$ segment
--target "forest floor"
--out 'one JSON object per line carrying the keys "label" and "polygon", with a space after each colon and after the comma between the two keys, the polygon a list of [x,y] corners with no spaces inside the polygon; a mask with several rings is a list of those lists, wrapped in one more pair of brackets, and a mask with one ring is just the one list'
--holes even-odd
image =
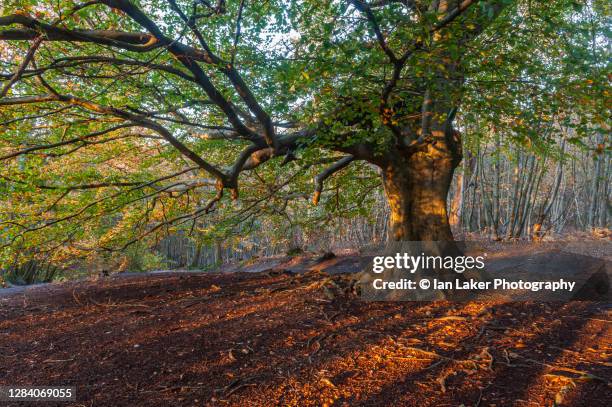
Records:
{"label": "forest floor", "polygon": [[526,302],[365,302],[344,293],[331,283],[334,273],[358,270],[364,259],[351,253],[318,262],[309,256],[257,260],[246,266],[224,268],[224,272],[188,273],[165,273],[105,277],[97,280],[49,284],[0,297],[0,385],[53,385],[76,386],[77,402],[57,404],[79,406],[192,406],[196,405],[265,406],[589,406],[612,406],[612,311],[609,303],[576,301],[564,303]]}

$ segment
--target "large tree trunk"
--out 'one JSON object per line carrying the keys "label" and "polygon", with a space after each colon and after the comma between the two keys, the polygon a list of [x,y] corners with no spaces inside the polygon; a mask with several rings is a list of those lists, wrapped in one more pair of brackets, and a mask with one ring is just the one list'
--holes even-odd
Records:
{"label": "large tree trunk", "polygon": [[459,162],[459,158],[448,150],[444,143],[433,143],[426,145],[425,150],[406,155],[399,155],[388,162],[383,169],[383,183],[385,192],[390,208],[391,214],[389,222],[389,241],[452,241],[453,237],[450,226],[447,208],[447,198],[453,176],[454,170]]}
{"label": "large tree trunk", "polygon": [[[389,241],[381,255],[391,257],[406,254],[413,256],[462,256],[462,251],[454,241],[447,209],[447,199],[454,171],[460,161],[461,153],[459,142],[450,140],[442,131],[435,131],[431,140],[414,149],[399,150],[386,161],[382,168],[383,185],[390,209],[389,230]],[[374,274],[369,266],[361,275],[359,281],[364,298],[372,300],[431,300],[448,298],[446,290],[436,290],[428,291],[376,290],[372,288],[372,282],[379,277],[388,282],[411,278],[416,281],[423,277],[435,278],[441,281],[453,281],[457,279],[463,279],[463,275],[451,271],[434,269],[420,269],[409,272],[394,267],[386,268],[382,274]]]}

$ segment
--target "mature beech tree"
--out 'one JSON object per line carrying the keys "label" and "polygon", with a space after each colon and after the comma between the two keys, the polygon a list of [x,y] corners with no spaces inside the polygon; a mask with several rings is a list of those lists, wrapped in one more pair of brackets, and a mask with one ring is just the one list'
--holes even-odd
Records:
{"label": "mature beech tree", "polygon": [[[7,222],[13,237],[64,222],[80,221],[80,216],[107,198],[156,186],[148,197],[177,186],[172,180],[187,173],[205,171],[189,188],[216,188],[213,199],[160,222],[145,222],[149,231],[207,213],[218,205],[227,190],[237,200],[245,171],[262,171],[277,160],[284,165],[309,158],[311,165],[326,165],[315,179],[313,203],[318,203],[328,177],[360,161],[378,168],[391,211],[390,236],[392,240],[452,241],[447,212],[447,196],[455,168],[462,160],[461,135],[453,126],[454,119],[470,113],[462,103],[489,105],[481,110],[507,109],[496,117],[521,116],[521,110],[547,104],[540,109],[553,115],[560,111],[562,88],[572,81],[545,86],[532,85],[546,68],[558,73],[558,78],[579,77],[579,72],[556,72],[554,54],[545,56],[540,48],[568,44],[567,24],[581,20],[572,14],[583,7],[572,1],[446,0],[360,0],[300,1],[110,0],[41,2],[9,0],[0,19],[0,39],[3,69],[0,96],[3,134],[2,160],[11,166],[3,176],[7,188],[32,188],[30,197],[51,191],[55,196],[47,213],[54,213],[73,191],[106,191],[105,195],[87,194],[62,215],[39,216],[33,224],[17,216]],[[49,181],[41,173],[66,157],[111,144],[130,146],[131,156],[111,173],[102,169],[120,150],[93,150],[105,159],[83,155],[78,177],[70,171]],[[496,107],[496,98],[521,91],[534,97]],[[161,168],[178,153],[192,164],[170,171]],[[147,176],[134,176],[129,163],[136,159],[150,170]]]}

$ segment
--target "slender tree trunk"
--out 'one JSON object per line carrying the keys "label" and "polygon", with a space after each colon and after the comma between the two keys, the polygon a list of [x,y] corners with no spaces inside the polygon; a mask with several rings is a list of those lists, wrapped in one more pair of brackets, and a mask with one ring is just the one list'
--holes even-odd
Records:
{"label": "slender tree trunk", "polygon": [[191,261],[191,268],[195,268],[199,267],[202,249],[203,243],[200,238],[198,240],[195,247],[194,255]]}
{"label": "slender tree trunk", "polygon": [[499,133],[495,131],[495,180],[493,196],[493,228],[494,240],[500,240],[499,226],[500,218],[500,193],[501,175],[500,164],[501,166],[500,158],[501,142]]}
{"label": "slender tree trunk", "polygon": [[595,160],[590,191],[590,203],[588,213],[588,225],[592,230],[596,225],[596,221],[597,206],[599,187],[599,182],[601,163],[601,159],[596,156]]}
{"label": "slender tree trunk", "polygon": [[215,242],[214,263],[218,264],[222,264],[223,262],[223,250],[222,245],[220,241],[216,241],[218,242]]}
{"label": "slender tree trunk", "polygon": [[472,169],[474,165],[474,157],[468,150],[466,153],[466,157],[463,161],[462,165],[463,167],[463,171],[461,181],[460,197],[460,201],[458,207],[457,215],[458,221],[457,225],[463,229],[465,229],[465,210],[466,200],[468,196],[470,181],[472,174]]}
{"label": "slender tree trunk", "polygon": [[610,184],[610,175],[611,165],[612,161],[608,158],[604,173],[602,177],[603,183],[604,181],[603,190],[600,199],[601,206],[600,207],[600,212],[599,225],[604,228],[608,228],[608,214],[610,210],[610,202],[609,198]]}
{"label": "slender tree trunk", "polygon": [[519,170],[521,166],[521,156],[520,151],[517,147],[517,162],[515,167],[512,181],[514,184],[512,199],[508,200],[509,208],[508,206],[509,220],[506,235],[506,239],[512,239],[514,234],[518,210],[519,192],[519,180],[521,179],[519,176]]}
{"label": "slender tree trunk", "polygon": [[[553,186],[549,191],[547,196],[545,197],[540,206],[535,223],[533,226],[532,239],[539,242],[544,236],[547,229],[542,230],[542,227],[548,216],[551,211],[551,209],[556,201],[563,176],[563,157],[561,157],[557,164]],[[563,140],[561,146],[561,153],[565,153],[565,140]],[[553,227],[552,223],[549,229]]]}
{"label": "slender tree trunk", "polygon": [[457,186],[453,198],[451,202],[450,217],[450,223],[453,227],[457,227],[460,223],[463,201],[464,174],[462,173],[457,176]]}
{"label": "slender tree trunk", "polygon": [[477,206],[476,202],[477,194],[477,188],[480,181],[478,178],[479,163],[476,154],[473,158],[473,163],[472,174],[469,186],[471,188],[470,213],[468,219],[468,229],[470,232],[478,228],[474,226],[474,213]]}

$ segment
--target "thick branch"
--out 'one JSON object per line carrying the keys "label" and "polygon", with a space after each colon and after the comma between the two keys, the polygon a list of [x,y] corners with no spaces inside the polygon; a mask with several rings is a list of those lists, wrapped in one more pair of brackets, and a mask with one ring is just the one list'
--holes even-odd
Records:
{"label": "thick branch", "polygon": [[71,30],[41,22],[25,14],[14,14],[0,17],[0,26],[8,26],[14,24],[18,24],[27,27],[26,29],[12,29],[0,31],[0,40],[31,40],[39,37],[41,32],[45,34],[45,41],[93,42],[99,44],[113,46],[136,52],[142,52],[149,51],[160,46],[154,37],[148,34],[142,33],[133,33],[111,30]]}
{"label": "thick branch", "polygon": [[[177,4],[175,0],[169,0],[171,6],[179,15],[182,20],[188,25],[196,37],[201,46],[205,51],[208,58],[206,62],[217,65],[230,81],[242,99],[255,116],[260,123],[264,131],[264,137],[268,145],[277,149],[278,145],[275,136],[274,128],[272,124],[272,120],[259,103],[234,66],[234,62],[237,43],[240,32],[240,23],[244,2],[240,3],[236,32],[234,39],[234,47],[230,63],[225,61],[213,53],[203,36],[195,25],[195,21],[186,16]],[[133,18],[159,38],[159,34],[157,34],[151,29],[158,29],[139,9],[134,10],[139,13],[132,16]],[[118,0],[120,4],[124,0]]]}
{"label": "thick branch", "polygon": [[[139,24],[146,29],[188,68],[193,74],[212,100],[224,111],[229,120],[240,133],[253,135],[252,131],[244,126],[240,121],[232,105],[222,96],[199,66],[190,57],[191,49],[165,36],[157,25],[139,9],[127,0],[103,0],[106,5],[123,11]],[[230,81],[240,96],[262,125],[267,144],[277,147],[272,122],[269,116],[261,106],[242,78],[232,65],[219,58],[211,52],[206,43],[202,39],[200,41],[205,49],[205,62],[217,65]]]}
{"label": "thick branch", "polygon": [[[146,52],[164,45],[186,68],[192,72],[196,83],[206,92],[209,97],[224,113],[234,128],[244,137],[251,140],[256,140],[259,136],[243,124],[232,105],[217,89],[197,63],[199,61],[215,64],[223,61],[212,59],[210,54],[185,45],[166,37],[153,22],[131,3],[124,1],[105,0],[104,3],[111,7],[122,10],[151,33],[132,33],[104,30],[69,30],[44,23],[25,15],[18,14],[0,17],[0,26],[18,24],[28,27],[27,29],[0,31],[0,40],[25,40],[35,38],[43,32],[47,41],[90,42],[103,45],[108,45],[135,52]],[[257,116],[257,105],[252,105],[255,99],[239,76],[232,67],[229,71],[228,77],[237,87],[237,91]],[[227,68],[220,67],[226,73]]]}

